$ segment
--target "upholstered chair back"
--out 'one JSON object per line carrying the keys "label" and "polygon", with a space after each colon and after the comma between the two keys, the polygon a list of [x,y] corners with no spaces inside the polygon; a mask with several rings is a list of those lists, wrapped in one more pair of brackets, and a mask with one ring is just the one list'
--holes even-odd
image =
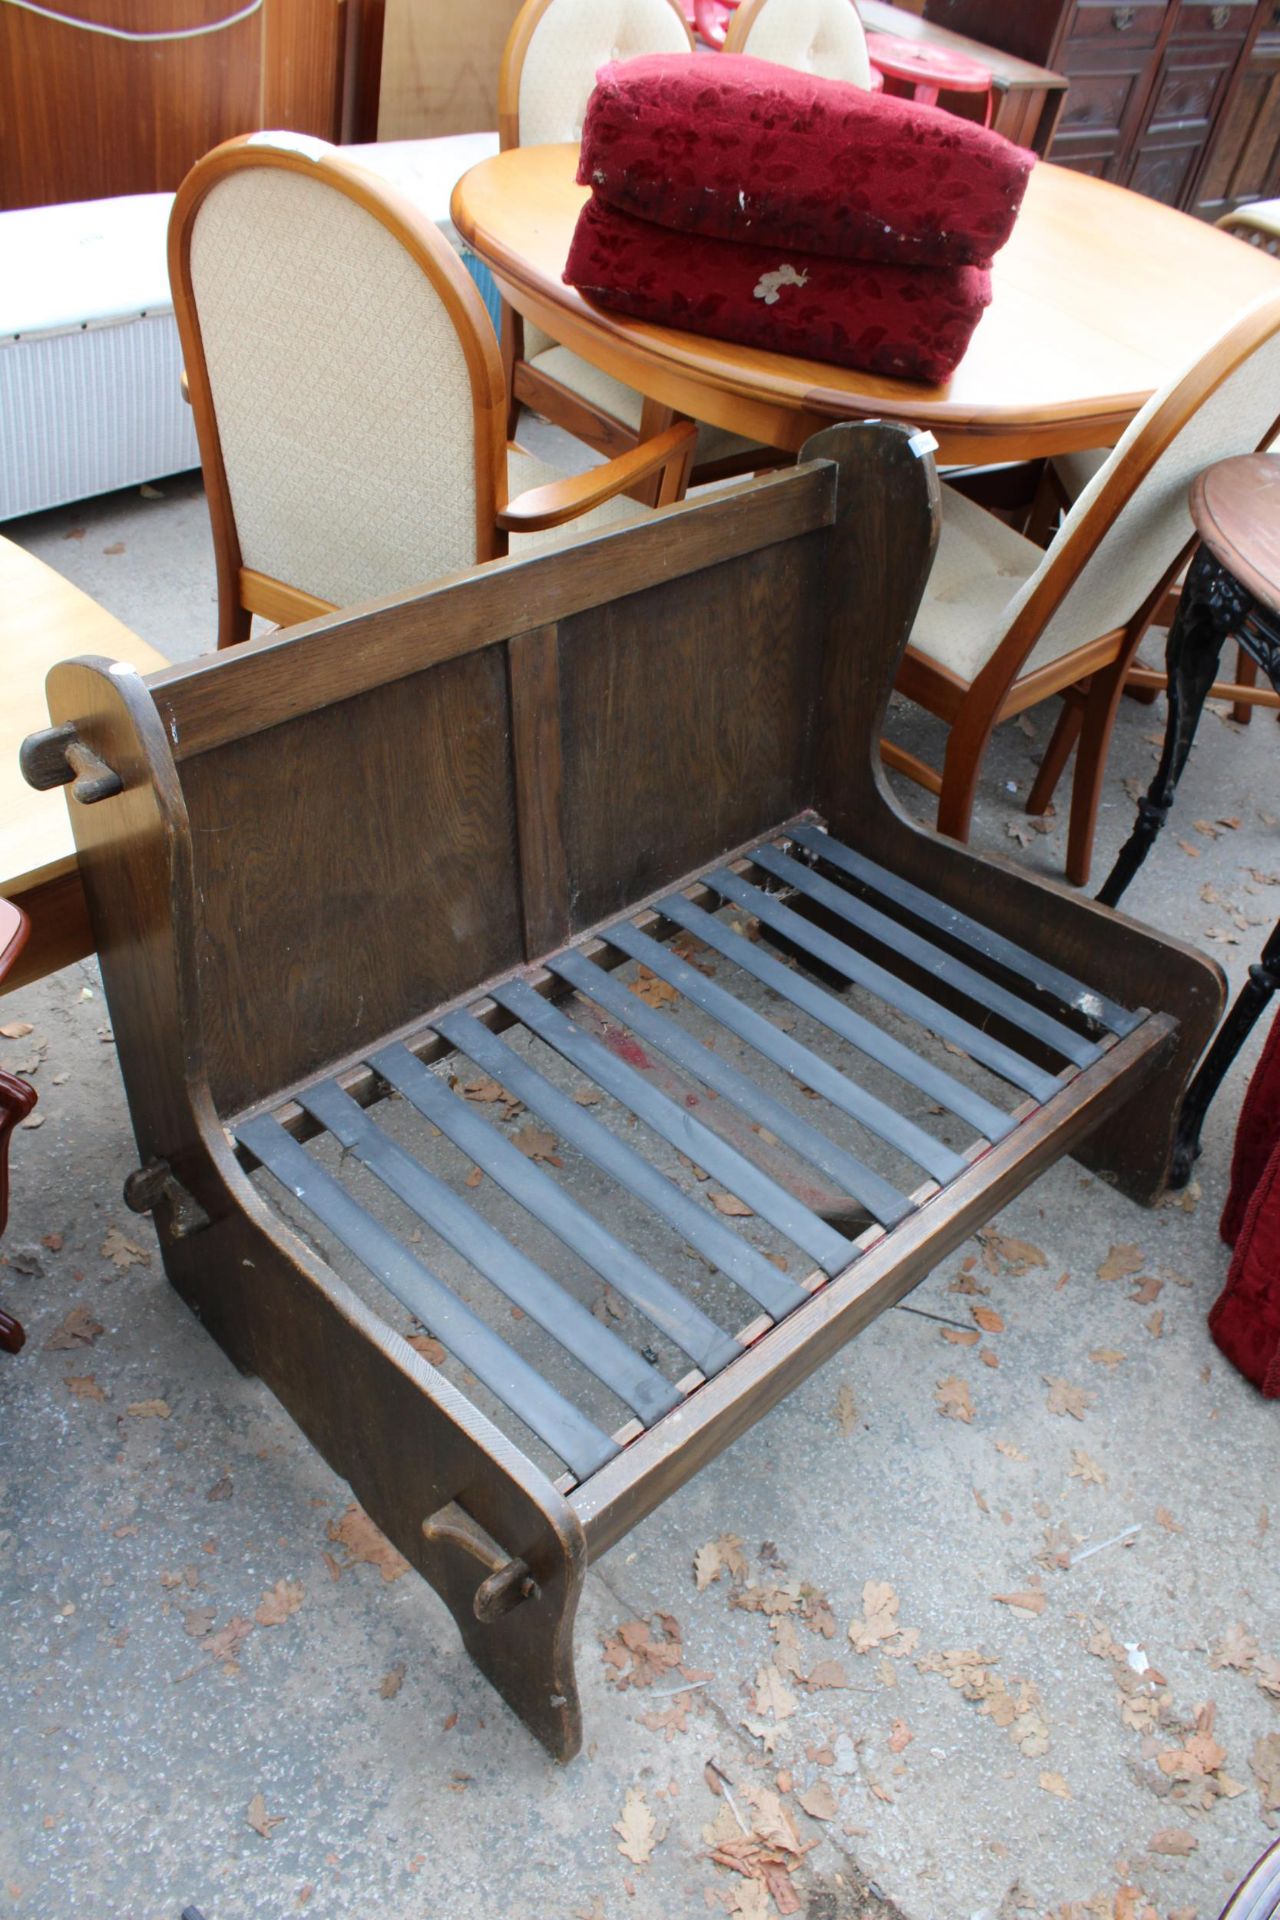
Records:
{"label": "upholstered chair back", "polygon": [[522,146],[579,141],[584,115],[599,67],[611,61],[658,53],[688,53],[691,49],[690,31],[673,0],[544,0],[531,0],[538,13],[526,43],[517,88],[518,144]]}
{"label": "upholstered chair back", "polygon": [[1107,459],[1076,499],[1041,563],[1008,603],[998,641],[1037,595],[1074,573],[1023,669],[1029,671],[1087,641],[1126,625],[1193,535],[1187,495],[1197,473],[1218,460],[1257,449],[1271,438],[1280,412],[1280,296],[1267,296],[1250,310],[1188,370],[1161,390],[1139,411]]}
{"label": "upholstered chair back", "polygon": [[[660,53],[690,53],[693,38],[675,0],[526,0],[508,36],[500,84],[499,118],[502,147],[579,142],[587,103],[599,68],[610,61]],[[523,353],[527,360],[556,344],[550,335],[526,320],[523,329]]]}
{"label": "upholstered chair back", "polygon": [[852,0],[746,0],[730,23],[725,51],[749,55],[827,79],[847,82],[865,88],[870,86],[871,70],[864,28]]}
{"label": "upholstered chair back", "polygon": [[495,507],[504,503],[501,364],[484,308],[465,270],[436,228],[384,185],[323,143],[287,133],[229,143],[197,165],[178,194],[170,235],[175,301],[213,513],[229,515],[240,567],[337,605],[348,605],[399,590],[490,556]]}

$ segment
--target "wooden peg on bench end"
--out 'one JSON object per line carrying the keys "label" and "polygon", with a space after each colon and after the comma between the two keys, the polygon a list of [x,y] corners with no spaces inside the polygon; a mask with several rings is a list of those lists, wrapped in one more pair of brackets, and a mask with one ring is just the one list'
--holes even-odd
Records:
{"label": "wooden peg on bench end", "polygon": [[75,724],[66,723],[31,734],[24,741],[18,754],[24,779],[35,789],[42,790],[73,783],[73,797],[82,804],[90,805],[123,792],[123,783],[120,776],[80,741]]}

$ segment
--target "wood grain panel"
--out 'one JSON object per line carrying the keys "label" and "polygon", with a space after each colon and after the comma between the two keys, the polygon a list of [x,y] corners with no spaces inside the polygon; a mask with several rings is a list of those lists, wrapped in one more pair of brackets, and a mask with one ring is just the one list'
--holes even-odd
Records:
{"label": "wood grain panel", "polygon": [[377,137],[381,140],[428,137],[491,129],[497,125],[497,78],[503,48],[519,7],[519,0],[474,0],[464,8],[444,0],[388,0],[385,8]]}
{"label": "wood grain panel", "polygon": [[184,766],[195,866],[198,968],[210,1083],[220,1113],[238,1110],[387,1033],[493,972],[517,963],[522,951],[504,650],[491,648],[201,756]]}
{"label": "wood grain panel", "polygon": [[[185,41],[129,43],[39,17],[17,7],[0,5],[0,209],[175,189],[196,159],[225,138],[271,125],[337,139],[339,135],[346,8],[359,0],[266,0],[261,11],[233,27]],[[238,11],[244,0],[56,0],[52,10],[137,33],[206,26]]]}
{"label": "wood grain panel", "polygon": [[564,769],[564,807],[574,929],[583,928],[758,833],[808,803],[812,728],[819,673],[823,587],[821,536],[809,536],[593,610],[561,624],[560,680],[563,736],[574,743]]}

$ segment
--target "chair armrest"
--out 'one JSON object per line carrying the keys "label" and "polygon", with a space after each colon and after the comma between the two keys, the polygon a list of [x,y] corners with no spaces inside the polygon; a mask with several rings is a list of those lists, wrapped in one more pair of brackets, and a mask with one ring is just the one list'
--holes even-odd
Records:
{"label": "chair armrest", "polygon": [[656,505],[667,505],[683,496],[698,430],[693,422],[682,422],[610,461],[582,473],[523,492],[496,514],[498,526],[509,532],[530,533],[559,526],[628,491],[657,472],[665,470]]}

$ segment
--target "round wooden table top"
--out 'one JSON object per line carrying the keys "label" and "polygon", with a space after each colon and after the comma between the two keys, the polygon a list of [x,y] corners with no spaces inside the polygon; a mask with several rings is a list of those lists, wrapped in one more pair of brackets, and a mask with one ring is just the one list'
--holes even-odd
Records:
{"label": "round wooden table top", "polygon": [[1215,558],[1257,602],[1274,614],[1280,614],[1280,455],[1257,453],[1224,460],[1205,470],[1193,483],[1189,507],[1198,533]]}
{"label": "round wooden table top", "polygon": [[930,427],[944,462],[1009,460],[1112,444],[1151,392],[1185,367],[1254,300],[1280,290],[1280,261],[1199,221],[1109,183],[1043,163],[1034,168],[1015,233],[993,265],[994,297],[950,383],[932,387],[723,342],[609,313],[564,284],[561,275],[586,189],[575,185],[576,147],[511,148],[467,172],[454,189],[451,217],[464,240],[489,267],[515,309],[580,355],[663,405],[766,444],[792,450],[837,418],[883,417]]}

